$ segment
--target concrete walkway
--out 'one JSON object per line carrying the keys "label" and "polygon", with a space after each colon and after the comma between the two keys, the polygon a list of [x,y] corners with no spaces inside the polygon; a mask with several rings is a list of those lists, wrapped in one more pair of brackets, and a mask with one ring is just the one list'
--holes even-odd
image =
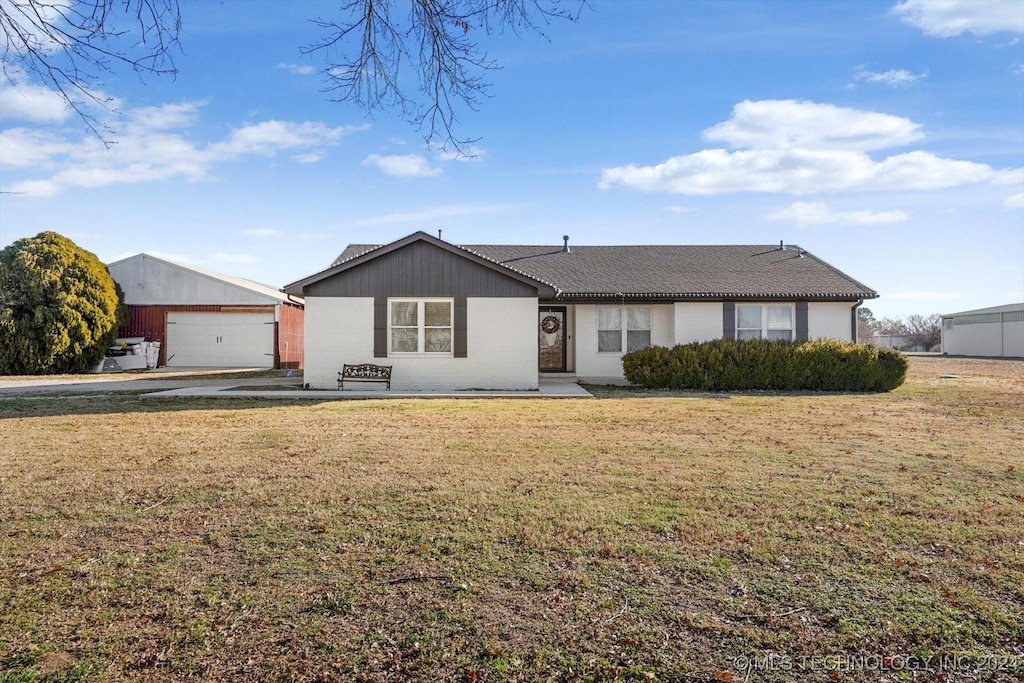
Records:
{"label": "concrete walkway", "polygon": [[456,391],[452,392],[424,391],[350,390],[345,391],[325,390],[245,390],[237,381],[230,386],[193,386],[178,388],[139,395],[141,399],[210,398],[251,398],[293,400],[320,400],[399,399],[471,399],[494,398],[595,398],[578,384],[563,382],[540,382],[538,391]]}
{"label": "concrete walkway", "polygon": [[[594,398],[591,394],[572,380],[541,378],[538,391],[467,391],[445,392],[423,391],[386,391],[382,388],[341,391],[299,389],[301,379],[293,377],[244,377],[244,373],[260,371],[241,369],[183,369],[175,368],[139,373],[105,374],[90,376],[55,376],[26,379],[0,379],[0,398],[28,394],[70,394],[146,390],[139,398],[151,399],[193,397],[218,398],[257,398],[291,400],[396,399],[423,398],[451,398],[468,399],[491,398]],[[230,372],[234,377],[218,376]]]}

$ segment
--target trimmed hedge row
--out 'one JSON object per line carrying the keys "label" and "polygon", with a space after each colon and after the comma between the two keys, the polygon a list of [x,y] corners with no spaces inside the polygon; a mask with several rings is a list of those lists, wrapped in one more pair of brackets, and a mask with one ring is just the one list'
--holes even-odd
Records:
{"label": "trimmed hedge row", "polygon": [[904,382],[908,365],[905,357],[896,350],[825,339],[801,342],[786,342],[759,340],[719,340],[675,346],[671,348],[655,346],[626,353],[623,357],[624,376],[631,384],[646,388],[715,391],[753,390],[882,392],[894,390]]}

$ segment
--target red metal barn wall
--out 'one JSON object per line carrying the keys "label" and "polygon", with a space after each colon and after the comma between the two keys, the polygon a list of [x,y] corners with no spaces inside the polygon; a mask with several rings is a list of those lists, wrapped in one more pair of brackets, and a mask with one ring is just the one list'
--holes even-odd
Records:
{"label": "red metal barn wall", "polygon": [[295,369],[303,367],[304,345],[304,307],[290,304],[281,304],[279,308],[279,316],[277,334],[277,367]]}
{"label": "red metal barn wall", "polygon": [[[161,343],[158,365],[164,366],[166,362],[166,321],[168,312],[220,312],[238,308],[250,311],[262,309],[270,311],[271,306],[262,307],[247,305],[238,307],[215,305],[128,305],[132,316],[129,324],[121,327],[118,332],[118,337],[143,337],[148,341],[157,341]],[[282,304],[279,309],[279,318],[277,326],[275,368],[301,368],[303,364],[303,338],[304,310],[301,306]]]}

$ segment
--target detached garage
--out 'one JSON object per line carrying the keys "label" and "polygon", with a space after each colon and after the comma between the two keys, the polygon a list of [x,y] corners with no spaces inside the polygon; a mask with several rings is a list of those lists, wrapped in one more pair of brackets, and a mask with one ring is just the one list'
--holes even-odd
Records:
{"label": "detached garage", "polygon": [[1006,305],[942,315],[942,352],[949,355],[1024,358],[1024,303]]}
{"label": "detached garage", "polygon": [[132,315],[132,321],[118,332],[120,337],[144,337],[148,340],[161,342],[159,365],[171,367],[301,368],[303,359],[303,301],[260,283],[158,258],[147,254],[140,254],[107,265],[112,277],[121,286]]}

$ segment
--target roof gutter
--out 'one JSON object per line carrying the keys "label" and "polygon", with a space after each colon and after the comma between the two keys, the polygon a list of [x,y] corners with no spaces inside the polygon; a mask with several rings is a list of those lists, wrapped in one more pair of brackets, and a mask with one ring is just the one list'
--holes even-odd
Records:
{"label": "roof gutter", "polygon": [[859,307],[863,305],[864,299],[859,299],[851,310],[851,323],[852,339],[854,343],[859,343],[858,332],[858,320],[857,311]]}

